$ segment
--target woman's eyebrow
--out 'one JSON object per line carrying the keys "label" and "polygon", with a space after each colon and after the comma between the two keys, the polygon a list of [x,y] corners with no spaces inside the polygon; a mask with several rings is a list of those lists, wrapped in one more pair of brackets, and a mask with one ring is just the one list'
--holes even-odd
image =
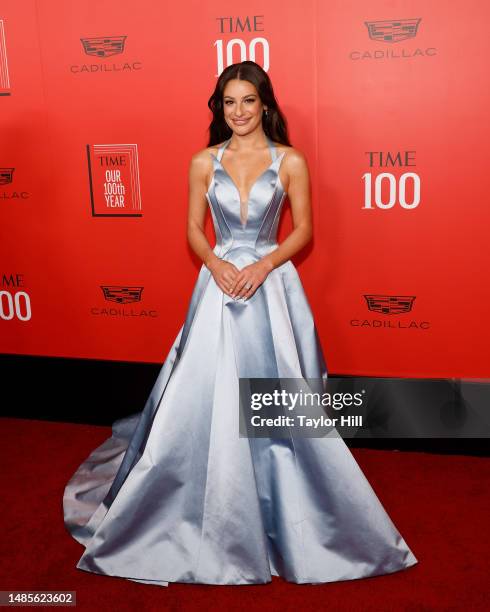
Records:
{"label": "woman's eyebrow", "polygon": [[[255,96],[257,94],[249,94],[241,97],[243,98],[241,99],[246,98],[251,96]],[[235,99],[231,96],[226,95],[226,96],[223,97],[226,98]]]}

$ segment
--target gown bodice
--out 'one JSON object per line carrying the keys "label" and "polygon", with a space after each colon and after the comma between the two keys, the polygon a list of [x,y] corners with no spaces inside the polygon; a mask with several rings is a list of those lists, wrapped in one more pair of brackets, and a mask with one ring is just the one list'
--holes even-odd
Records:
{"label": "gown bodice", "polygon": [[[211,153],[214,168],[212,178],[206,195],[212,216],[216,238],[215,253],[222,258],[233,251],[248,251],[260,255],[266,254],[278,246],[276,238],[281,209],[286,195],[279,174],[279,168],[286,152],[279,154],[272,140],[266,135],[271,157],[271,164],[253,183],[246,203],[241,202],[239,189],[221,163],[222,156],[231,139],[226,140],[219,148],[216,156]],[[241,214],[244,205],[247,212],[245,225],[242,223]]]}

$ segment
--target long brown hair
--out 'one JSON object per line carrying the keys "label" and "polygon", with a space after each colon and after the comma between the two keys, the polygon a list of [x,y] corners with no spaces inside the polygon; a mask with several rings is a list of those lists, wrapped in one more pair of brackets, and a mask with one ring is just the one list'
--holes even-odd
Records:
{"label": "long brown hair", "polygon": [[224,69],[217,81],[215,89],[208,101],[208,106],[214,115],[209,128],[209,138],[208,147],[216,145],[231,137],[233,132],[224,119],[223,104],[223,95],[226,84],[232,79],[239,79],[248,81],[254,85],[262,102],[268,109],[267,115],[263,112],[262,125],[265,134],[272,140],[291,147],[288,135],[287,122],[277,103],[270,78],[260,65],[253,61],[249,60],[233,64]]}

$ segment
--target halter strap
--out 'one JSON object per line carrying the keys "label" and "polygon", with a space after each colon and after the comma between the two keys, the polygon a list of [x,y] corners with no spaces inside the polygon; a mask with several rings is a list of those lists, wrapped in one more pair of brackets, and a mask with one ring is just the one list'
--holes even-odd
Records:
{"label": "halter strap", "polygon": [[224,150],[228,144],[230,140],[229,138],[227,141],[226,140],[220,148],[219,146],[217,157],[218,161],[222,161],[221,160]]}
{"label": "halter strap", "polygon": [[[276,147],[271,139],[266,135],[267,142],[270,152],[273,163],[277,158],[277,151]],[[231,140],[231,136],[229,139],[224,142],[218,150],[217,159],[221,162],[222,155],[225,149],[228,145]]]}
{"label": "halter strap", "polygon": [[273,163],[277,158],[277,151],[276,147],[271,139],[267,136],[266,137],[270,151]]}

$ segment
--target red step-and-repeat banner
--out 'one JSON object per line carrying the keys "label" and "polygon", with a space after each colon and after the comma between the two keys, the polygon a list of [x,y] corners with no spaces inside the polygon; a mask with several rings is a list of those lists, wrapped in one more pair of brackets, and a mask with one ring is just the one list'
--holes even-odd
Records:
{"label": "red step-and-repeat banner", "polygon": [[[186,240],[188,169],[191,156],[207,145],[207,128],[211,118],[207,103],[219,74],[229,64],[248,59],[258,62],[270,74],[279,105],[287,117],[292,145],[307,155],[312,181],[314,240],[294,259],[312,307],[330,373],[377,376],[442,377],[489,377],[489,215],[487,194],[490,88],[488,73],[490,8],[482,1],[424,2],[261,1],[233,4],[226,2],[84,2],[13,0],[0,6],[0,349],[1,353],[162,362],[183,322],[201,263]],[[283,240],[292,227],[290,209],[285,208],[278,239]],[[208,215],[206,232],[213,247],[212,220]]]}

